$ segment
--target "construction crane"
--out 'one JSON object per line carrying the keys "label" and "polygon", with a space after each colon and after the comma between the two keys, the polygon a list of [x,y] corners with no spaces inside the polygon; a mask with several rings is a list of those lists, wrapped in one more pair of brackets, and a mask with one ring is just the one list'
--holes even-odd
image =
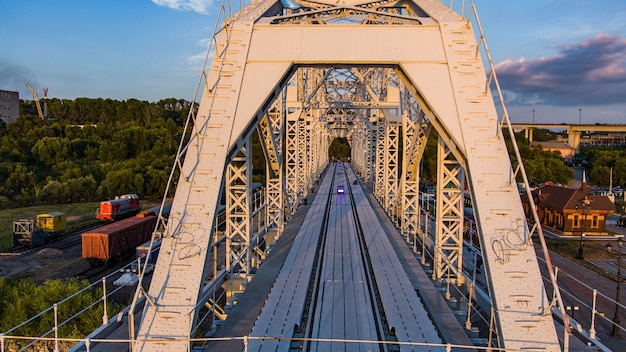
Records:
{"label": "construction crane", "polygon": [[[26,86],[32,91],[34,100],[35,100],[38,113],[39,117],[43,120],[45,120],[44,114],[43,114],[39,100],[38,94],[36,90],[32,88],[32,87],[29,82],[26,82]],[[44,89],[44,92],[48,90],[46,89]]]}

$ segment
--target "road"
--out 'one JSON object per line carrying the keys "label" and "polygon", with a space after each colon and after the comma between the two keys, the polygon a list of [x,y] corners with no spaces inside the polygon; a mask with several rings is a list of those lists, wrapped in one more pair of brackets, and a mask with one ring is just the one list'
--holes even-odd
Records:
{"label": "road", "polygon": [[[614,351],[623,351],[626,347],[626,331],[622,331],[620,339],[610,336],[613,326],[611,322],[615,311],[616,282],[608,279],[550,250],[550,256],[553,266],[558,268],[557,280],[565,306],[570,308],[568,312],[581,326],[581,328],[588,331],[591,326],[591,314],[593,298],[593,289],[597,290],[595,325],[596,335],[600,342]],[[537,250],[541,270],[549,297],[553,294],[552,285],[548,277],[547,269],[541,251]],[[621,311],[624,316],[622,320],[622,327],[626,326],[626,309],[621,306]],[[623,307],[626,303],[626,298],[623,294],[620,301]],[[573,309],[573,315],[570,307],[577,307],[578,310]]]}

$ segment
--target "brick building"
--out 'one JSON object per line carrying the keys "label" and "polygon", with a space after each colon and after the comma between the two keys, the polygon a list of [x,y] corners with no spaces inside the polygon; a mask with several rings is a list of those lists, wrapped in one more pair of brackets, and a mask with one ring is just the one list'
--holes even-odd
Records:
{"label": "brick building", "polygon": [[[588,189],[585,181],[579,190],[550,185],[544,186],[531,192],[536,206],[539,218],[543,226],[565,235],[581,236],[583,233],[590,236],[597,235],[606,235],[606,220],[608,215],[615,212],[614,205],[607,196],[597,195],[592,195]],[[526,194],[523,194],[522,200],[527,218],[532,218],[530,206]]]}

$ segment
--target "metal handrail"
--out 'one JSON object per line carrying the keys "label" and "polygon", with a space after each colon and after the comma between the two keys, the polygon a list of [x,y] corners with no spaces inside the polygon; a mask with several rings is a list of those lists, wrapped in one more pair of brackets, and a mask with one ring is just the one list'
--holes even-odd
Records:
{"label": "metal handrail", "polygon": [[[262,341],[324,342],[337,343],[393,345],[402,346],[415,346],[438,347],[447,352],[472,350],[479,351],[495,351],[510,352],[515,350],[494,347],[467,345],[432,343],[409,342],[395,341],[373,340],[347,339],[319,338],[290,338],[278,336],[255,336],[245,335],[247,336],[225,337],[199,338],[172,338],[136,339],[132,340],[126,339],[102,339],[38,338],[36,339],[58,343],[61,342],[67,342],[76,344],[83,343],[87,352],[90,350],[90,346],[94,344],[119,343],[129,343],[134,341],[159,343],[161,344],[185,342],[190,344],[194,343],[205,344],[218,341],[244,341],[244,351],[247,351],[248,342],[253,340]],[[7,339],[16,339],[21,337],[0,334],[0,351],[7,351],[5,344]],[[22,338],[28,340],[33,338]]]}

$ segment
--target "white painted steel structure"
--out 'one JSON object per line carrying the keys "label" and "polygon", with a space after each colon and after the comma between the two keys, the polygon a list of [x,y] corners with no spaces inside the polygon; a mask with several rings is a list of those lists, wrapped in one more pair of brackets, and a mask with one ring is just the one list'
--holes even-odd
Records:
{"label": "white painted steel structure", "polygon": [[[427,134],[434,129],[439,137],[439,163],[435,277],[461,280],[462,258],[462,195],[466,181],[472,197],[479,236],[481,240],[500,344],[509,349],[559,350],[559,345],[536,260],[502,130],[509,117],[498,116],[471,21],[433,0],[392,1],[292,1],[288,9],[275,0],[255,1],[225,21],[214,36],[214,56],[202,79],[203,92],[199,108],[190,115],[190,141],[179,149],[176,167],[180,175],[167,229],[150,289],[140,326],[131,328],[135,351],[186,351],[200,308],[208,299],[206,288],[213,285],[206,274],[214,238],[211,231],[223,184],[226,188],[228,230],[226,251],[228,275],[245,285],[264,256],[262,243],[272,242],[328,162],[327,148],[334,137],[348,137],[357,174],[370,183],[381,205],[408,237],[418,229],[417,198],[419,164]],[[252,235],[250,211],[250,138],[258,126],[268,165],[268,230]]]}

